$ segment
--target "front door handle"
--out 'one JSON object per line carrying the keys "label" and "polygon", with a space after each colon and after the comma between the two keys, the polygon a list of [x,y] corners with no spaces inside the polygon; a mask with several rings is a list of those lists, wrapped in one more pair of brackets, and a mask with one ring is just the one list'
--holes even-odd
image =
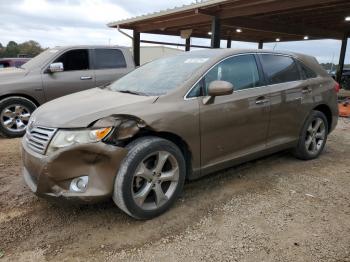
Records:
{"label": "front door handle", "polygon": [[80,79],[83,80],[91,80],[92,78],[92,76],[81,76]]}
{"label": "front door handle", "polygon": [[265,98],[258,98],[255,103],[255,104],[259,105],[264,104],[269,102],[269,100]]}

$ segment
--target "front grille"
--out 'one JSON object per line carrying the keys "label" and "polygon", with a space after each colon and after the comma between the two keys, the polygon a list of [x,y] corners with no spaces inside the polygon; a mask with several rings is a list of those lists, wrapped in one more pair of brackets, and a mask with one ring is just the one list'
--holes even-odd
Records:
{"label": "front grille", "polygon": [[45,154],[47,148],[49,144],[57,129],[53,128],[39,127],[33,127],[33,128],[29,130],[29,128],[27,129],[26,136],[26,141],[30,149],[41,154]]}

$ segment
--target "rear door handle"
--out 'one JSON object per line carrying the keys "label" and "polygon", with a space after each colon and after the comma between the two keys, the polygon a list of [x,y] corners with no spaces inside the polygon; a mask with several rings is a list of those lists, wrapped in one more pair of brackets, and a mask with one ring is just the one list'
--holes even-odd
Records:
{"label": "rear door handle", "polygon": [[255,104],[259,105],[264,104],[269,102],[269,100],[265,98],[261,97],[263,98],[258,98],[255,103]]}
{"label": "rear door handle", "polygon": [[306,88],[303,88],[301,92],[303,93],[301,94],[307,94],[312,92],[312,89],[308,87],[304,87]]}
{"label": "rear door handle", "polygon": [[91,80],[92,78],[92,76],[81,76],[80,79],[83,80]]}

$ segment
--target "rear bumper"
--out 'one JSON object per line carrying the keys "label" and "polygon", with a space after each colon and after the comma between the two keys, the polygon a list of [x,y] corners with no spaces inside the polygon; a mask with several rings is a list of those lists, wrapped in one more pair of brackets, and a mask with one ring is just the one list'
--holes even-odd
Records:
{"label": "rear bumper", "polygon": [[[41,197],[54,198],[61,198],[81,202],[96,202],[111,197],[113,191],[115,178],[122,160],[126,156],[127,150],[123,148],[105,144],[103,142],[74,146],[60,150],[49,156],[39,154],[28,148],[24,138],[22,141],[22,154],[23,168],[22,172],[25,182],[34,193]],[[70,190],[70,184],[73,179],[81,176],[89,176],[89,181],[85,192],[75,192]]]}

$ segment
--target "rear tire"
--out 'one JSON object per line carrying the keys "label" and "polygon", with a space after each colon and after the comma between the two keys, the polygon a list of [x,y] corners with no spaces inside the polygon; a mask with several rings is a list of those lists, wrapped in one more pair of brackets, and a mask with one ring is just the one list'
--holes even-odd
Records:
{"label": "rear tire", "polygon": [[186,170],[186,166],[183,154],[177,146],[170,141],[157,137],[144,137],[135,140],[127,146],[128,152],[121,165],[115,180],[113,199],[117,206],[127,214],[137,219],[150,219],[163,213],[171,207],[182,191],[185,179]]}
{"label": "rear tire", "polygon": [[300,134],[298,144],[294,151],[294,155],[299,159],[305,160],[309,160],[317,158],[322,152],[326,143],[328,134],[329,127],[328,126],[328,122],[326,116],[322,112],[314,110],[309,116],[306,120]]}
{"label": "rear tire", "polygon": [[27,125],[30,117],[33,112],[37,107],[31,100],[21,97],[8,97],[0,101],[0,135],[9,138],[21,137],[25,134]]}

